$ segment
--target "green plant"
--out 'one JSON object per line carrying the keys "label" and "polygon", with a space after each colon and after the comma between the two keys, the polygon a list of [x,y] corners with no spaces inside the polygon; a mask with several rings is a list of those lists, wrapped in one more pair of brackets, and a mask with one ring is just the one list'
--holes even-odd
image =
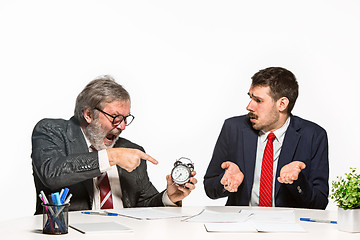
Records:
{"label": "green plant", "polygon": [[332,181],[332,191],[331,200],[332,198],[336,202],[338,207],[345,209],[355,209],[360,208],[360,174],[356,174],[356,168],[350,168],[351,171],[349,173],[345,173],[345,178],[339,177],[338,175],[337,180],[338,181]]}

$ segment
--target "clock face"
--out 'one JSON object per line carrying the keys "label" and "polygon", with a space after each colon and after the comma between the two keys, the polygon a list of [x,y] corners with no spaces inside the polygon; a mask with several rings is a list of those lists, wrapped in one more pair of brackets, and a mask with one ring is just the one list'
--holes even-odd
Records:
{"label": "clock face", "polygon": [[178,184],[183,184],[187,182],[188,182],[189,179],[191,174],[189,168],[183,165],[178,165],[174,167],[171,174],[173,181]]}

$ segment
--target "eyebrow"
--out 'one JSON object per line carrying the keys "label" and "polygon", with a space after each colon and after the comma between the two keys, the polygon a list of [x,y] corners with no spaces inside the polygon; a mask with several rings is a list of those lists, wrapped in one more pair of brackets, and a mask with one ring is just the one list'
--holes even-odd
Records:
{"label": "eyebrow", "polygon": [[257,98],[261,99],[262,98],[255,96],[257,95],[252,94],[251,95],[249,91],[248,93],[247,93],[249,97],[254,98],[252,97]]}

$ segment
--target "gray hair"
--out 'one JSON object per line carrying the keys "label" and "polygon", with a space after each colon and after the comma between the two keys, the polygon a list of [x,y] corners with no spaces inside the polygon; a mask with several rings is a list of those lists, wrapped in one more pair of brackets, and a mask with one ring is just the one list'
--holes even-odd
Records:
{"label": "gray hair", "polygon": [[83,114],[84,111],[87,107],[95,117],[93,109],[95,108],[102,109],[106,103],[109,103],[117,100],[124,101],[130,101],[130,95],[120,84],[116,83],[113,77],[109,75],[103,75],[98,77],[86,85],[86,86],[82,91],[77,97],[76,102],[74,113],[75,118],[79,121],[81,125],[86,124],[86,121]]}

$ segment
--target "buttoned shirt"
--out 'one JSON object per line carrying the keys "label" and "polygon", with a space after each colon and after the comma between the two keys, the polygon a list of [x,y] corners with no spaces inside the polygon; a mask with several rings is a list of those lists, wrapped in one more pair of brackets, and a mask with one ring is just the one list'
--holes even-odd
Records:
{"label": "buttoned shirt", "polygon": [[[259,204],[260,179],[261,175],[261,169],[263,156],[267,141],[267,137],[270,132],[260,131],[258,137],[257,148],[255,168],[254,173],[254,178],[251,195],[250,202],[250,206],[258,206]],[[276,179],[275,179],[278,161],[282,146],[286,131],[290,123],[290,116],[286,121],[281,128],[278,129],[273,132],[276,137],[273,142],[273,152],[274,150],[273,159],[273,178],[272,205],[275,206],[274,195],[275,183]]]}

